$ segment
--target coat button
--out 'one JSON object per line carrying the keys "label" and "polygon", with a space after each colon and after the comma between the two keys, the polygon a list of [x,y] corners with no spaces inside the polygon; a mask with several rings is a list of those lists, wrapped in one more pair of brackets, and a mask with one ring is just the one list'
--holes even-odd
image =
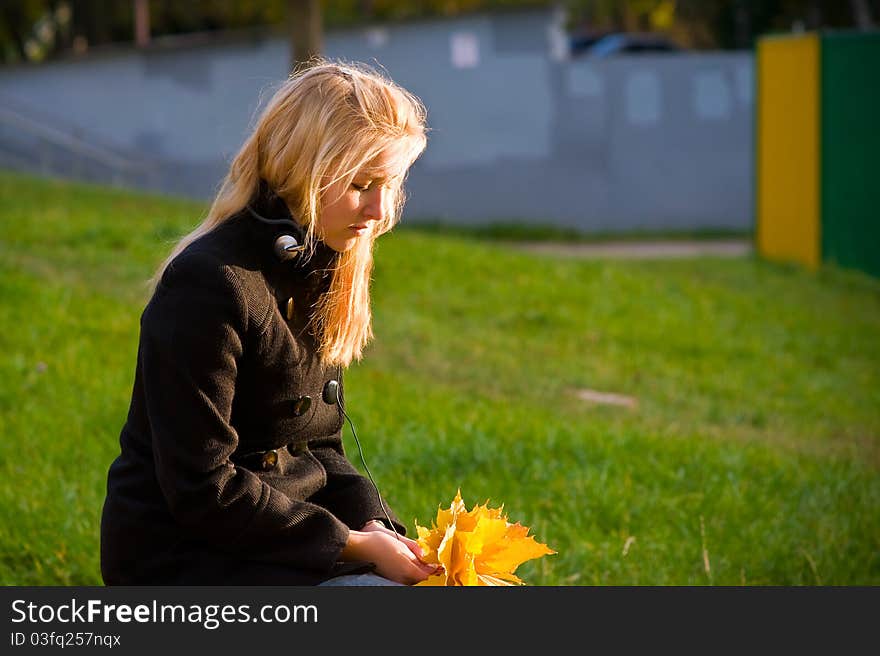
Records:
{"label": "coat button", "polygon": [[339,392],[339,382],[335,380],[329,380],[324,387],[322,397],[325,403],[332,405],[337,403]]}
{"label": "coat button", "polygon": [[273,449],[265,452],[262,457],[262,461],[261,462],[263,470],[266,471],[273,469],[277,465],[278,459],[278,455],[277,450]]}
{"label": "coat button", "polygon": [[309,409],[311,404],[311,397],[307,395],[298,398],[294,401],[293,406],[293,415],[297,417],[304,415]]}

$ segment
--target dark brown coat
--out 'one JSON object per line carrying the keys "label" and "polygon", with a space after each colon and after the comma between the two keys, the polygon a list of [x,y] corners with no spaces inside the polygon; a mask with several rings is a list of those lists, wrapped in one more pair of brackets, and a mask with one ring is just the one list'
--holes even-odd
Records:
{"label": "dark brown coat", "polygon": [[[278,260],[273,251],[274,238],[290,229],[260,222],[244,211],[193,243],[171,263],[143,313],[134,385],[129,414],[120,436],[121,453],[110,467],[101,527],[101,568],[105,584],[153,584],[290,585],[313,584],[339,574],[371,570],[371,563],[338,563],[350,530],[384,516],[373,486],[346,460],[341,440],[343,417],[338,406],[321,399],[327,381],[342,381],[342,370],[321,368],[314,340],[306,328],[311,306],[326,289],[335,254],[322,243],[310,262]],[[291,218],[283,201],[265,190],[251,205],[259,214],[269,218]],[[264,470],[264,453],[276,449],[277,464]],[[293,319],[287,320],[288,299],[293,298]],[[399,533],[406,531],[388,510]],[[302,413],[305,395],[311,398],[308,410]]]}

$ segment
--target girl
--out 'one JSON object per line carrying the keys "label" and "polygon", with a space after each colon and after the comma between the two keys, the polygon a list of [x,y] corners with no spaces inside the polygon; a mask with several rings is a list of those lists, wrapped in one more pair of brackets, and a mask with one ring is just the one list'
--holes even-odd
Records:
{"label": "girl", "polygon": [[110,467],[101,527],[101,566],[105,584],[180,584],[191,585],[414,584],[434,572],[372,484],[346,460],[341,439],[344,405],[342,370],[360,355],[372,336],[369,289],[373,242],[398,222],[404,201],[403,182],[410,167],[426,147],[425,108],[417,98],[367,66],[318,61],[290,77],[273,96],[230,168],[204,222],[181,240],[156,275],[153,295],[143,312],[132,402],[120,439],[121,453]]}

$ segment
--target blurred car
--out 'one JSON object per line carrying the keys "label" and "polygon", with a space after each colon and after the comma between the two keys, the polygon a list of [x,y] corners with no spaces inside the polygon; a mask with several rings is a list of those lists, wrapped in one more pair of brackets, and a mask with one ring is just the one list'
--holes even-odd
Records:
{"label": "blurred car", "polygon": [[578,56],[586,52],[597,42],[609,34],[608,32],[602,32],[600,33],[578,33],[570,36],[569,41],[570,54],[573,56]]}
{"label": "blurred car", "polygon": [[[581,48],[579,53],[590,57],[601,58],[623,54],[635,54],[665,52],[677,52],[683,50],[668,38],[660,34],[644,33],[614,33],[600,37],[587,46]],[[571,54],[576,54],[573,49]]]}

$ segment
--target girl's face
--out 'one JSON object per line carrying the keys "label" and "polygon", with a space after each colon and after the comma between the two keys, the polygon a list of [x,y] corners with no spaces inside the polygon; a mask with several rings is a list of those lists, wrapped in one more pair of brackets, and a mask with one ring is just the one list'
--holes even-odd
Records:
{"label": "girl's face", "polygon": [[352,248],[359,239],[368,238],[376,228],[377,222],[381,220],[390,208],[391,196],[388,185],[393,174],[392,169],[394,162],[393,156],[386,149],[356,174],[351,185],[346,188],[345,181],[339,181],[330,186],[322,197],[317,229],[317,234],[333,251],[344,252]]}

